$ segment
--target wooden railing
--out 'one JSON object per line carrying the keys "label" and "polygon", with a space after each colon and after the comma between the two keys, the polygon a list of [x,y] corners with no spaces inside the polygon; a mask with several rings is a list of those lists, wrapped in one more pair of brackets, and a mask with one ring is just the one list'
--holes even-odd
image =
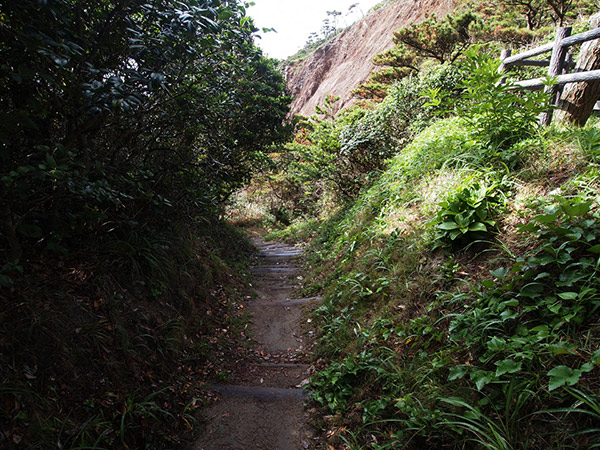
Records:
{"label": "wooden railing", "polygon": [[[503,50],[501,57],[501,70],[505,70],[512,66],[526,66],[549,67],[547,75],[556,79],[558,85],[549,87],[554,103],[561,86],[569,83],[580,82],[586,82],[594,80],[600,80],[600,70],[596,70],[568,73],[575,66],[568,52],[569,47],[589,41],[600,38],[600,27],[586,32],[571,36],[571,27],[558,28],[554,42],[511,56],[509,50]],[[544,88],[546,78],[536,78],[513,83],[515,88],[536,90]],[[549,111],[540,118],[540,123],[548,125],[551,121],[553,112]],[[536,60],[528,58],[551,52],[551,58],[547,60]]]}

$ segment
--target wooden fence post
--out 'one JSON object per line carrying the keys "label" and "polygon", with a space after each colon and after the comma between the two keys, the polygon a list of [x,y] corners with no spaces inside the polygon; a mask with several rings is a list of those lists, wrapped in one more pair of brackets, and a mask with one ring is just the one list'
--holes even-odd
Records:
{"label": "wooden fence post", "polygon": [[[500,56],[501,64],[498,69],[498,73],[502,73],[506,71],[506,65],[504,64],[504,60],[510,56],[511,56],[511,50],[509,49],[503,49]],[[504,84],[506,81],[506,77],[502,77],[499,82],[500,84]]]}
{"label": "wooden fence post", "polygon": [[567,74],[572,66],[574,66],[573,55],[571,52],[568,52],[566,56],[564,65],[563,69],[562,74]]}
{"label": "wooden fence post", "polygon": [[[570,36],[572,27],[562,27],[557,29],[557,31],[549,67],[548,76],[555,77],[562,74],[563,69],[568,48],[561,46],[561,41],[565,38]],[[551,110],[540,115],[540,125],[551,125],[553,111]],[[550,103],[554,104],[556,100],[556,95],[558,91],[557,86],[554,86],[546,89],[551,95]]]}
{"label": "wooden fence post", "polygon": [[500,56],[501,64],[499,68],[500,73],[506,69],[505,63],[504,65],[504,60],[510,56],[511,56],[511,49],[503,49]]}

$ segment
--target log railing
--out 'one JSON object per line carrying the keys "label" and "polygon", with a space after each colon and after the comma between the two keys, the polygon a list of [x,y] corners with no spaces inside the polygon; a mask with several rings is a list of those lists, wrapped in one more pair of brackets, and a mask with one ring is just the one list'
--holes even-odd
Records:
{"label": "log railing", "polygon": [[[547,88],[551,94],[554,103],[557,99],[560,87],[570,83],[600,80],[600,70],[593,70],[581,72],[568,73],[575,65],[568,53],[569,47],[589,41],[600,38],[600,28],[595,29],[571,36],[571,27],[558,28],[554,42],[511,56],[510,50],[503,50],[501,57],[501,70],[505,70],[512,66],[526,66],[549,67],[548,76],[556,79],[557,85]],[[514,82],[513,86],[518,89],[529,89],[533,90],[545,88],[546,77]],[[552,110],[540,116],[540,122],[546,125],[550,124],[552,117]],[[551,58],[547,60],[534,60],[529,58],[551,52]]]}

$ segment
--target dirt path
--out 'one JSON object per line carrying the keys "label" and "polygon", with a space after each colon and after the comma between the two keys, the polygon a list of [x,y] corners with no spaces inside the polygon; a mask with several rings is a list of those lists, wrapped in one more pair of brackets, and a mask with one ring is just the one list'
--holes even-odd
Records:
{"label": "dirt path", "polygon": [[307,422],[304,407],[305,393],[302,388],[309,378],[309,368],[303,357],[304,345],[300,329],[303,305],[317,299],[292,299],[293,284],[298,273],[294,261],[303,251],[284,245],[255,239],[255,243],[260,249],[253,271],[255,275],[257,298],[246,306],[252,316],[252,330],[256,345],[253,350],[256,359],[236,369],[237,375],[227,384],[213,385],[212,389],[220,396],[220,400],[206,412],[206,430],[192,449],[196,450],[295,450],[315,448],[315,441]]}

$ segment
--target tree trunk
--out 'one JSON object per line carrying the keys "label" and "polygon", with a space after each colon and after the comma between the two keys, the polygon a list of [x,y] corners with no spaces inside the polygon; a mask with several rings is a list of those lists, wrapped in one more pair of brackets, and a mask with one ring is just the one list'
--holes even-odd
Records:
{"label": "tree trunk", "polygon": [[[556,121],[560,123],[570,124],[574,124],[578,126],[583,126],[591,115],[593,111],[594,106],[600,97],[600,80],[588,81],[590,82],[572,83],[565,85],[563,92],[557,104],[557,110],[555,114]],[[600,69],[600,38],[583,43],[581,49],[580,55],[574,71],[579,72]],[[590,20],[590,29],[598,28],[600,21],[600,14],[595,14]]]}

